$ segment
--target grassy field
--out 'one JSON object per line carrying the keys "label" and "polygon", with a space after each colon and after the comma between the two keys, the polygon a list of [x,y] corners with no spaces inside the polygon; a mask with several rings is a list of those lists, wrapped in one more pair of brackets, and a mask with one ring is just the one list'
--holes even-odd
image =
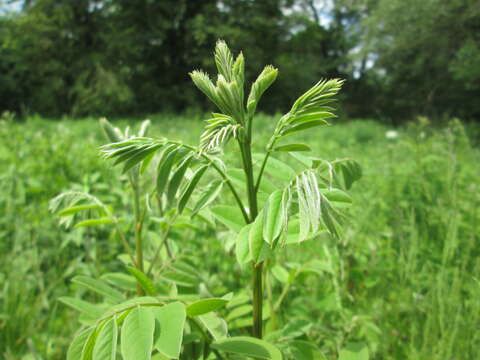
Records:
{"label": "grassy field", "polygon": [[[352,157],[362,165],[364,176],[352,189],[354,200],[350,221],[339,243],[324,239],[312,241],[284,250],[280,258],[284,265],[319,259],[324,266],[302,274],[289,293],[278,317],[282,323],[299,319],[313,322],[307,333],[322,349],[327,359],[335,359],[339,348],[350,341],[367,343],[372,359],[417,359],[422,360],[477,359],[480,347],[480,251],[478,246],[480,214],[480,153],[459,121],[451,121],[442,128],[432,129],[424,120],[394,131],[371,121],[340,122],[334,126],[310,133],[307,142],[326,159]],[[76,274],[94,275],[123,269],[117,255],[121,252],[120,245],[113,241],[108,227],[95,230],[64,230],[48,209],[48,201],[62,191],[74,189],[92,193],[129,216],[129,190],[119,170],[99,156],[98,147],[105,142],[96,119],[68,120],[53,122],[32,118],[23,123],[0,121],[0,359],[63,359],[66,347],[78,327],[77,314],[56,300],[61,296],[85,295],[69,281]],[[189,229],[188,242],[175,232],[176,243],[199,254],[198,270],[213,293],[235,292],[241,280],[247,281],[249,273],[238,279],[234,255],[230,251],[225,230],[219,226],[219,232]],[[150,135],[168,136],[196,145],[203,125],[200,117],[163,116],[153,116]],[[254,141],[258,151],[263,149],[266,134],[274,127],[275,119],[265,116],[257,118],[259,131]],[[115,125],[124,127],[129,121],[119,121]]]}

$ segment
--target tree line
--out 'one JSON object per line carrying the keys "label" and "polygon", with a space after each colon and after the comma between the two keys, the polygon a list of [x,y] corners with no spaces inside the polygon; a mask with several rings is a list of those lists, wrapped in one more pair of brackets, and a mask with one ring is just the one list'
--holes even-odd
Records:
{"label": "tree line", "polygon": [[286,111],[294,98],[320,78],[340,77],[347,80],[342,100],[342,109],[348,117],[374,117],[400,122],[421,114],[429,116],[458,116],[469,120],[480,116],[480,5],[476,0],[182,0],[27,0],[13,3],[0,2],[0,86],[0,111],[12,111],[22,114],[36,113],[56,117],[66,114],[74,116],[97,115],[140,115],[160,111],[209,110],[205,100],[197,94],[187,74],[194,69],[202,68],[214,73],[211,52],[218,37],[226,40],[233,50],[243,49],[249,65],[245,76],[251,81],[263,63],[271,63],[280,69],[278,80],[271,90],[272,95],[264,106],[269,112]]}

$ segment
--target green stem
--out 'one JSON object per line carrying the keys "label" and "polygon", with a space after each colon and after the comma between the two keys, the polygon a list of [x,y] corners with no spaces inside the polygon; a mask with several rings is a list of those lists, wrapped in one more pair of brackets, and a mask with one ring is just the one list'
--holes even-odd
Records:
{"label": "green stem", "polygon": [[[189,318],[190,322],[199,330],[206,343],[208,344],[214,340],[213,337],[209,336],[207,333],[198,322],[199,321],[194,318],[192,317],[193,318]],[[224,357],[215,349],[210,349],[214,352],[218,359],[224,359]]]}
{"label": "green stem", "polygon": [[151,274],[154,265],[158,259],[158,257],[160,253],[161,248],[165,245],[167,248],[167,252],[170,258],[174,257],[173,256],[169,247],[168,242],[168,237],[172,225],[175,221],[176,219],[176,215],[167,225],[162,237],[162,240],[157,249],[154,256],[146,275],[148,276]]}
{"label": "green stem", "polygon": [[268,151],[265,156],[262,163],[257,179],[255,186],[255,190],[256,194],[258,192],[261,181],[266,165],[271,153],[272,152]]}
{"label": "green stem", "polygon": [[[133,189],[134,195],[134,202],[135,224],[135,236],[136,264],[136,268],[143,273],[144,269],[143,257],[142,238],[143,220],[143,216],[140,209],[140,192],[138,187],[138,183],[132,182]],[[137,282],[137,296],[144,296],[144,291],[141,285]]]}
{"label": "green stem", "polygon": [[276,330],[277,325],[277,321],[276,312],[271,309],[274,309],[274,304],[272,287],[272,283],[271,274],[269,270],[271,266],[269,261],[265,274],[265,280],[266,290],[269,306],[270,310],[271,308],[270,315],[270,320],[271,328],[272,330]]}
{"label": "green stem", "polygon": [[[243,166],[246,177],[250,216],[248,223],[252,223],[258,215],[258,207],[256,187],[254,181],[253,168],[251,150],[251,126],[252,118],[247,123],[247,132],[245,140],[242,142],[239,141],[240,150],[242,155]],[[253,336],[260,339],[262,338],[263,320],[263,262],[253,265],[252,289],[253,291],[253,327],[252,332]]]}

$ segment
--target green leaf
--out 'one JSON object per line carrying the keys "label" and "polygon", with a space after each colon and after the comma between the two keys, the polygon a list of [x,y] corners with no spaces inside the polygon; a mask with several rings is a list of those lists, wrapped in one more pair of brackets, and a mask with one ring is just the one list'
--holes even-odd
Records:
{"label": "green leaf", "polygon": [[120,130],[112,125],[111,124],[106,118],[101,118],[99,121],[102,128],[107,139],[112,142],[117,142],[121,141],[123,136]]}
{"label": "green leaf", "polygon": [[321,192],[329,201],[345,203],[352,203],[352,199],[350,195],[343,191],[338,189],[322,189]]}
{"label": "green leaf", "polygon": [[179,187],[184,177],[186,170],[189,168],[191,161],[192,163],[193,157],[188,155],[178,167],[172,177],[168,185],[167,196],[167,201],[171,204],[174,199]]}
{"label": "green leaf", "polygon": [[265,243],[263,237],[264,220],[263,209],[258,215],[251,227],[249,233],[249,250],[253,260],[256,263],[258,263],[261,255],[264,244]]}
{"label": "green leaf", "polygon": [[129,272],[133,275],[141,286],[145,291],[147,295],[152,295],[152,296],[157,294],[157,290],[153,282],[142,272],[139,269],[129,266],[127,268]]}
{"label": "green leaf", "polygon": [[253,306],[249,304],[246,305],[238,306],[228,313],[226,320],[230,323],[231,321],[245,316],[252,313],[253,309]]}
{"label": "green leaf", "polygon": [[[277,159],[272,156],[270,156],[267,164],[264,171],[273,177],[285,182],[290,182],[296,176],[296,172],[289,166],[283,162]],[[261,164],[265,155],[257,153],[253,155],[254,160],[260,164]]]}
{"label": "green leaf", "polygon": [[293,341],[289,343],[290,350],[295,360],[326,360],[326,358],[321,352],[319,348],[314,344],[310,342],[304,341]]}
{"label": "green leaf", "polygon": [[72,281],[102,295],[110,300],[115,303],[121,302],[125,300],[123,294],[116,290],[111,287],[103,281],[80,275],[73,278]]}
{"label": "green leaf", "polygon": [[[306,122],[331,118],[333,118],[337,116],[331,112],[327,111],[319,111],[317,112],[312,112],[305,115],[297,116],[296,116],[292,119],[291,123],[296,125],[301,123]],[[329,125],[328,122],[325,121],[325,125]]]}
{"label": "green leaf", "polygon": [[288,272],[285,268],[280,265],[275,265],[271,270],[272,273],[275,278],[279,281],[284,284],[287,284],[289,281],[290,276]]}
{"label": "green leaf", "polygon": [[155,319],[151,310],[147,308],[139,306],[132,310],[126,318],[122,327],[121,336],[121,352],[124,360],[150,360],[153,346],[153,338],[155,326]]}
{"label": "green leaf", "polygon": [[83,330],[77,333],[77,334],[70,345],[67,351],[66,359],[69,360],[79,360],[81,359],[82,351],[86,342],[90,335],[94,330],[94,329],[95,328],[92,327],[84,329]]}
{"label": "green leaf", "polygon": [[215,311],[224,306],[230,301],[223,298],[210,298],[208,299],[203,299],[196,301],[191,304],[187,306],[187,313],[189,317],[199,316],[210,312]]}
{"label": "green leaf", "polygon": [[198,320],[202,323],[212,336],[216,340],[220,340],[226,338],[228,333],[227,325],[226,321],[220,318],[219,316],[212,312],[206,314],[198,316]]}
{"label": "green leaf", "polygon": [[79,212],[87,210],[99,209],[103,208],[100,205],[96,204],[87,204],[85,205],[81,205],[73,206],[66,208],[62,210],[57,214],[60,216],[68,216],[73,215]]}
{"label": "green leaf", "polygon": [[226,43],[222,40],[218,40],[216,44],[215,53],[215,63],[219,74],[223,75],[224,78],[229,82],[233,80],[233,69],[234,61],[233,56]]}
{"label": "green leaf", "polygon": [[196,215],[197,213],[210,204],[217,198],[221,191],[223,186],[223,180],[214,180],[208,187],[201,195],[195,206],[192,211],[192,216]]}
{"label": "green leaf", "polygon": [[104,311],[99,308],[99,307],[95,305],[80,299],[71,297],[60,297],[58,300],[70,307],[93,318],[99,318],[103,315]]}
{"label": "green leaf", "polygon": [[249,356],[254,358],[259,359],[282,360],[282,354],[274,345],[262,340],[250,337],[240,336],[223,339],[216,342],[211,345],[212,348],[226,352],[245,356]]}
{"label": "green leaf", "polygon": [[123,173],[125,173],[131,169],[142,161],[147,158],[152,154],[154,153],[159,149],[164,146],[164,144],[158,143],[154,144],[148,145],[137,150],[136,154],[128,159],[125,163],[123,170]]}
{"label": "green leaf", "polygon": [[365,344],[359,343],[349,343],[345,348],[340,351],[339,356],[339,360],[367,360],[369,359],[369,355],[368,348]]}
{"label": "green leaf", "polygon": [[181,214],[191,196],[198,183],[205,172],[208,168],[208,165],[204,165],[199,168],[195,173],[190,181],[189,185],[181,196],[180,201],[179,199],[178,210]]}
{"label": "green leaf", "polygon": [[345,159],[337,162],[336,161],[334,165],[337,171],[341,171],[343,175],[346,190],[350,189],[353,183],[358,180],[362,177],[362,170],[360,165],[356,161],[349,159]]}
{"label": "green leaf", "polygon": [[169,358],[177,359],[180,353],[186,317],[186,310],[184,304],[179,302],[175,302],[161,307],[152,309],[153,312],[156,319],[160,325],[159,337],[156,339],[154,347],[164,355]]}
{"label": "green leaf", "polygon": [[116,358],[117,345],[118,331],[117,324],[117,320],[114,315],[110,320],[106,322],[98,334],[97,339],[95,345],[93,349],[93,360],[115,360]]}
{"label": "green leaf", "polygon": [[111,224],[115,222],[112,218],[104,217],[105,218],[90,219],[79,222],[76,224],[75,224],[74,228],[85,227],[95,226],[100,225],[107,224]]}
{"label": "green leaf", "polygon": [[327,121],[321,120],[313,120],[311,121],[307,121],[290,127],[283,131],[282,135],[286,135],[305,130],[315,127],[329,125]]}
{"label": "green leaf", "polygon": [[240,210],[238,207],[222,205],[211,207],[211,211],[215,218],[229,228],[237,233],[242,229],[245,224],[245,222]]}
{"label": "green leaf", "polygon": [[131,291],[135,290],[136,284],[136,279],[133,277],[129,275],[122,273],[117,272],[113,273],[106,273],[101,276],[102,279],[114,286],[123,290],[130,291]]}
{"label": "green leaf", "polygon": [[311,148],[308,146],[304,144],[286,144],[288,145],[283,145],[275,147],[273,150],[273,151],[278,152],[294,152],[311,151]]}
{"label": "green leaf", "polygon": [[276,79],[279,71],[272,66],[268,64],[262,71],[253,84],[247,101],[247,110],[250,116],[254,114],[259,101],[264,92],[269,88]]}
{"label": "green leaf", "polygon": [[158,165],[157,172],[156,188],[157,194],[161,195],[164,191],[170,174],[171,169],[174,163],[174,161],[178,151],[178,147],[172,144],[164,150]]}
{"label": "green leaf", "polygon": [[252,260],[252,257],[249,250],[249,232],[252,224],[248,224],[241,229],[237,236],[236,241],[236,256],[238,263],[242,265],[247,263]]}
{"label": "green leaf", "polygon": [[82,352],[80,359],[83,360],[92,360],[93,350],[96,341],[97,335],[97,330],[93,330],[89,335],[83,347]]}
{"label": "green leaf", "polygon": [[285,208],[283,201],[284,197],[283,195],[283,191],[277,190],[271,194],[265,206],[264,212],[263,227],[263,238],[268,244],[272,245],[274,241],[278,238],[282,230],[285,226],[286,219]]}

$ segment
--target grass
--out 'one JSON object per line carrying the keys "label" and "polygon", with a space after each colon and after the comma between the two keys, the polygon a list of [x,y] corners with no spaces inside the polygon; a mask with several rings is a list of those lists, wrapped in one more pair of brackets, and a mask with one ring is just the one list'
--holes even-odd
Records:
{"label": "grass", "polygon": [[[389,129],[371,121],[350,121],[311,133],[308,140],[326,159],[336,155],[353,157],[363,166],[364,176],[353,188],[354,204],[351,221],[339,243],[335,245],[327,239],[311,242],[283,251],[278,264],[286,268],[316,257],[324,266],[302,274],[284,301],[287,311],[277,315],[282,320],[306,319],[314,322],[307,335],[323,348],[328,359],[335,359],[337,351],[347,342],[367,342],[373,359],[475,359],[480,345],[480,260],[478,246],[480,190],[477,180],[480,174],[479,150],[471,145],[462,124],[455,121],[435,130],[423,121],[398,130],[397,139],[387,139],[385,135]],[[78,274],[97,274],[122,268],[115,256],[120,250],[119,245],[110,240],[108,229],[93,232],[88,230],[64,231],[48,211],[48,201],[63,190],[84,189],[121,208],[129,201],[122,178],[114,175],[118,172],[98,156],[98,146],[105,142],[95,119],[52,121],[32,118],[24,123],[0,122],[0,204],[0,359],[62,359],[67,345],[78,325],[75,314],[56,300],[60,296],[78,294],[80,290],[70,283],[71,277]],[[224,233],[203,232],[190,246],[210,255],[197,265],[215,289],[234,289],[240,282],[230,265],[222,263],[228,243]],[[195,144],[203,126],[200,118],[160,115],[151,117],[153,125],[150,134],[167,136]],[[261,129],[254,142],[261,152],[265,134],[274,127],[275,119],[263,115],[258,120]],[[129,121],[119,120],[118,125],[125,125]],[[221,281],[214,276],[222,272]]]}

